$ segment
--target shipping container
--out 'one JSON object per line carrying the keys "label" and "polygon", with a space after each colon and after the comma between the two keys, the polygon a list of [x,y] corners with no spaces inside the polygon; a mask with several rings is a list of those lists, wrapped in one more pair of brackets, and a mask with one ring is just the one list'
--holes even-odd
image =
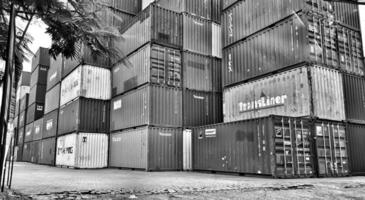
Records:
{"label": "shipping container", "polygon": [[30,86],[20,86],[17,88],[16,95],[16,101],[20,101],[20,99],[21,99],[27,94],[29,94],[30,90]]}
{"label": "shipping container", "polygon": [[[136,16],[122,11],[116,10],[112,10],[110,14],[112,26],[118,29],[118,30],[122,30],[125,25],[135,17]],[[111,64],[113,64],[112,62]]]}
{"label": "shipping container", "polygon": [[24,129],[25,131],[24,127],[20,128],[19,127],[18,133],[17,131],[18,135],[17,139],[17,143],[20,147],[24,142]]}
{"label": "shipping container", "polygon": [[226,9],[235,3],[239,1],[242,1],[240,0],[223,0],[222,3],[222,9],[225,10]]}
{"label": "shipping container", "polygon": [[22,156],[22,161],[25,162],[30,162],[31,160],[31,149],[30,144],[32,143],[27,142],[29,143],[24,143],[23,147]]}
{"label": "shipping container", "polygon": [[50,60],[49,49],[41,47],[37,50],[36,54],[32,57],[32,63],[31,72],[33,72],[39,65],[44,66],[45,66],[49,67],[50,63]]}
{"label": "shipping container", "polygon": [[28,107],[36,102],[40,103],[44,103],[45,102],[46,90],[46,85],[41,85],[37,84],[32,87],[30,91],[29,98]]}
{"label": "shipping container", "polygon": [[312,1],[294,0],[285,0],[268,2],[264,0],[247,0],[245,1],[240,1],[228,9],[223,12],[222,16],[223,38],[223,45],[225,47],[247,37],[288,17],[293,15],[297,17],[296,14],[298,11],[309,12],[313,12],[326,16],[333,14],[333,9],[330,3],[323,0]]}
{"label": "shipping container", "polygon": [[18,124],[19,123],[18,114],[13,120],[13,126],[14,128],[18,128],[19,127]]}
{"label": "shipping container", "polygon": [[337,71],[332,69],[313,65],[315,66],[305,66],[290,70],[270,76],[246,83],[241,84],[224,90],[223,99],[223,108],[224,122],[229,122],[268,116],[273,114],[286,116],[297,117],[308,116],[340,121],[345,120],[344,95],[342,81],[342,75]]}
{"label": "shipping container", "polygon": [[113,0],[113,7],[121,11],[126,12],[132,14],[136,14],[140,12],[141,10],[142,4],[142,0]]}
{"label": "shipping container", "polygon": [[329,24],[331,23],[317,15],[299,13],[279,23],[272,27],[267,28],[223,50],[223,85],[227,86],[245,80],[265,74],[283,69],[287,67],[296,65],[303,62],[308,62],[326,65],[331,67],[338,68],[338,54],[336,46],[336,27]]}
{"label": "shipping container", "polygon": [[142,0],[142,10],[143,10],[149,6],[150,4],[155,2],[155,0]]}
{"label": "shipping container", "polygon": [[41,119],[39,119],[33,123],[33,132],[32,130],[33,136],[33,141],[40,140],[42,139],[43,131],[43,125],[44,121],[42,117]]}
{"label": "shipping container", "polygon": [[206,92],[191,90],[183,90],[183,123],[184,127],[202,126],[205,125],[219,123],[223,122],[222,105],[222,94],[213,92]]}
{"label": "shipping container", "polygon": [[22,71],[21,74],[20,79],[19,77],[18,87],[21,86],[30,86],[31,72]]}
{"label": "shipping container", "polygon": [[55,157],[56,143],[56,139],[55,137],[51,137],[53,138],[43,139],[41,142],[40,157],[38,161],[39,164],[54,165],[55,165]]}
{"label": "shipping container", "polygon": [[57,109],[49,113],[44,116],[43,127],[43,132],[42,136],[43,140],[45,138],[53,137],[57,135],[58,123],[58,118],[59,110]]}
{"label": "shipping container", "polygon": [[76,69],[64,79],[61,83],[60,106],[62,106],[71,101],[79,97],[92,98],[92,99],[109,100],[111,97],[111,73],[109,69],[102,68],[88,65],[81,65]]}
{"label": "shipping container", "polygon": [[147,125],[174,127],[182,127],[182,89],[165,87],[154,85],[147,85],[112,99],[111,104],[111,115],[110,130],[115,131],[138,126]]}
{"label": "shipping container", "polygon": [[306,119],[275,116],[236,122],[204,126],[193,129],[193,170],[228,172],[247,174],[270,175],[277,178],[310,177],[314,176],[313,157],[313,153],[310,146],[311,136],[311,123]]}
{"label": "shipping container", "polygon": [[37,120],[43,117],[44,115],[44,103],[34,103],[28,107],[26,118],[26,124],[28,124]]}
{"label": "shipping container", "polygon": [[193,157],[192,148],[192,130],[188,129],[187,129],[183,131],[183,170],[187,171],[191,171],[193,166],[192,161]]}
{"label": "shipping container", "polygon": [[47,84],[46,82],[47,87],[47,91],[48,91],[61,81],[62,71],[64,59],[60,54],[56,59],[52,57],[50,63],[50,67],[47,74]]}
{"label": "shipping container", "polygon": [[139,128],[121,131],[110,135],[110,149],[109,166],[112,167],[124,168],[141,169],[148,171],[155,171],[178,170],[182,170],[182,129],[178,128],[165,128],[144,126]]}
{"label": "shipping container", "polygon": [[318,176],[322,177],[345,176],[349,175],[349,161],[347,143],[346,138],[347,133],[345,130],[345,125],[339,122],[317,121],[315,124],[315,136],[314,134],[316,150],[317,158],[317,170]]}
{"label": "shipping container", "polygon": [[30,85],[31,89],[34,85],[38,84],[45,85],[47,84],[47,78],[48,74],[49,66],[44,66],[40,65],[32,72]]}
{"label": "shipping container", "polygon": [[33,126],[34,128],[34,123],[31,123],[26,126],[25,127],[24,138],[24,142],[29,142],[33,141],[33,134],[34,136],[33,132],[34,130]]}
{"label": "shipping container", "polygon": [[365,147],[364,143],[365,139],[365,127],[364,125],[356,124],[350,124],[348,123],[346,127],[347,136],[348,140],[348,145],[349,149],[348,152],[350,160],[350,170],[352,175],[364,175],[365,173],[365,156],[364,158]]}
{"label": "shipping container", "polygon": [[140,13],[127,24],[122,31],[121,39],[116,39],[112,41],[112,46],[118,51],[120,55],[127,56],[145,44],[152,41],[165,45],[176,47],[182,47],[182,15],[180,14],[151,4],[150,6]]}
{"label": "shipping container", "polygon": [[108,135],[104,134],[96,133],[74,133],[68,135],[62,136],[57,138],[56,161],[56,166],[66,166],[76,168],[103,168],[107,167],[108,149]]}
{"label": "shipping container", "polygon": [[184,88],[193,90],[221,92],[222,91],[221,72],[222,72],[221,67],[221,59],[211,57],[184,51],[182,55],[183,55],[183,82]]}
{"label": "shipping container", "polygon": [[28,106],[29,98],[29,94],[26,94],[22,99],[21,97],[20,104],[20,108],[19,112],[24,112],[22,111],[26,110],[27,106]]}
{"label": "shipping container", "polygon": [[339,59],[340,67],[343,71],[357,75],[364,76],[364,64],[363,55],[364,57],[363,50],[361,32],[359,31],[355,31],[351,29],[339,25],[337,28],[337,43],[339,55]]}
{"label": "shipping container", "polygon": [[26,112],[25,111],[19,114],[19,120],[18,127],[21,128],[25,126],[26,124]]}
{"label": "shipping container", "polygon": [[221,57],[221,45],[218,44],[221,40],[221,26],[211,21],[187,14],[183,14],[183,49],[189,51],[205,55],[212,56],[215,54],[214,56]]}
{"label": "shipping container", "polygon": [[23,161],[22,156],[23,158],[23,145],[19,145],[15,147],[14,160],[15,162],[19,162]]}
{"label": "shipping container", "polygon": [[365,81],[364,77],[361,77],[344,73],[343,76],[344,92],[345,106],[346,114],[346,118],[348,121],[360,123],[365,123]]}
{"label": "shipping container", "polygon": [[360,24],[359,7],[356,2],[339,2],[333,1],[333,5],[335,13],[335,21],[340,23],[346,26],[350,27],[354,29],[360,30],[361,28]]}
{"label": "shipping container", "polygon": [[103,133],[107,133],[109,130],[110,117],[109,112],[110,108],[110,104],[108,101],[89,99],[83,98],[79,98],[60,108],[59,114],[58,129],[58,134],[61,135],[74,132],[82,132]]}
{"label": "shipping container", "polygon": [[41,145],[42,145],[41,141],[32,141],[34,142],[30,142],[30,162],[33,163],[39,163],[39,160],[41,156]]}
{"label": "shipping container", "polygon": [[45,104],[44,113],[46,114],[50,112],[59,108],[60,102],[60,92],[61,84],[58,84],[55,86],[50,90],[46,93],[45,98]]}

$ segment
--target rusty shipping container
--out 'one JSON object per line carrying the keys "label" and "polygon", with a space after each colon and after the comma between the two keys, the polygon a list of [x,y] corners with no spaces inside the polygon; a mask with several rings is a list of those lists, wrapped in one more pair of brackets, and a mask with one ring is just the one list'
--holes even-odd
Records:
{"label": "rusty shipping container", "polygon": [[365,81],[364,77],[361,77],[344,73],[343,75],[344,93],[345,105],[346,115],[346,119],[349,121],[357,123],[365,123]]}
{"label": "rusty shipping container", "polygon": [[201,54],[210,56],[214,56],[220,58],[222,57],[221,49],[221,27],[220,25],[208,20],[200,18],[196,16],[188,14],[183,14],[183,49],[189,51]]}
{"label": "rusty shipping container", "polygon": [[32,57],[32,61],[31,72],[32,72],[39,66],[45,66],[49,67],[50,63],[50,60],[49,49],[41,47],[37,50],[37,51],[35,55]]}
{"label": "rusty shipping container", "polygon": [[321,64],[336,68],[338,67],[338,53],[336,47],[336,27],[330,25],[329,21],[324,20],[318,15],[299,13],[275,25],[257,33],[223,50],[223,67],[222,76],[224,86],[232,85],[238,82],[252,78],[275,71],[281,70],[287,67],[295,65],[299,63],[306,62]]}
{"label": "rusty shipping container", "polygon": [[50,112],[59,108],[60,102],[60,94],[61,84],[58,84],[55,86],[50,90],[46,93],[45,98],[45,104],[44,113],[46,114]]}
{"label": "rusty shipping container", "polygon": [[214,124],[223,122],[222,105],[222,93],[210,92],[197,91],[191,90],[183,90],[183,123],[184,127],[201,126],[210,124]]}
{"label": "rusty shipping container", "polygon": [[191,90],[206,91],[222,92],[221,71],[222,73],[221,67],[221,63],[222,65],[221,59],[189,52],[184,51],[182,55],[183,55],[183,83],[184,87]]}
{"label": "rusty shipping container", "polygon": [[33,132],[32,130],[33,136],[33,141],[40,140],[42,139],[43,131],[43,125],[44,121],[43,118],[41,118],[39,119],[33,123]]}
{"label": "rusty shipping container", "polygon": [[110,105],[109,101],[90,99],[83,98],[79,98],[60,108],[59,114],[58,127],[58,135],[63,135],[68,133],[77,132],[105,133],[109,132],[110,114],[109,116]]}
{"label": "rusty shipping container", "polygon": [[38,163],[40,164],[51,165],[55,165],[55,158],[56,142],[56,138],[54,137],[50,138],[41,140],[40,158],[38,159]]}
{"label": "rusty shipping container", "polygon": [[29,143],[30,145],[30,157],[31,155],[30,162],[33,163],[38,163],[41,156],[41,143],[42,145],[41,141],[34,141]]}
{"label": "rusty shipping container", "polygon": [[25,111],[28,105],[29,99],[29,93],[27,94],[22,98],[20,100],[20,106],[19,110],[20,109],[19,111],[20,113],[24,111],[24,109]]}
{"label": "rusty shipping container", "polygon": [[110,130],[115,131],[138,126],[147,125],[174,127],[182,127],[182,90],[177,88],[172,88],[153,85],[147,85],[112,99],[110,112],[111,116],[110,125]]}
{"label": "rusty shipping container", "polygon": [[20,147],[24,142],[24,133],[25,135],[24,131],[25,131],[24,127],[20,128],[19,128],[18,132],[17,143]]}
{"label": "rusty shipping container", "polygon": [[89,65],[80,65],[61,82],[60,105],[60,107],[71,101],[79,97],[92,98],[92,99],[109,100],[111,97],[111,73],[109,69],[102,68]]}
{"label": "rusty shipping container", "polygon": [[345,176],[349,175],[349,161],[347,143],[347,132],[344,124],[339,122],[321,121],[317,121],[315,124],[315,129],[314,134],[316,150],[317,160],[317,170],[318,176],[322,177]]}
{"label": "rusty shipping container", "polygon": [[31,147],[30,147],[31,145],[30,144],[32,143],[28,142],[26,144],[25,142],[23,146],[22,157],[22,161],[25,162],[30,162],[31,160]]}
{"label": "rusty shipping container", "polygon": [[297,11],[312,12],[319,13],[326,16],[333,14],[333,9],[330,3],[323,0],[312,1],[298,0],[290,0],[272,1],[268,2],[264,0],[247,0],[245,1],[240,1],[222,13],[223,41],[224,48],[225,47],[232,44],[251,35],[292,15],[296,15]]}
{"label": "rusty shipping container", "polygon": [[43,139],[56,136],[57,135],[58,123],[58,118],[59,110],[57,109],[49,113],[44,116],[43,125],[43,132],[42,137]]}
{"label": "rusty shipping container", "polygon": [[365,139],[365,126],[360,124],[352,124],[348,123],[346,127],[348,142],[349,151],[348,152],[350,160],[350,170],[352,175],[364,175],[365,173],[365,156],[364,158],[365,147],[364,143]]}
{"label": "rusty shipping container", "polygon": [[44,103],[38,103],[36,102],[28,107],[26,118],[26,124],[28,124],[37,120],[43,117],[44,115]]}
{"label": "rusty shipping container", "polygon": [[124,12],[126,12],[132,14],[136,14],[140,12],[141,10],[142,4],[142,0],[113,0],[113,7]]}
{"label": "rusty shipping container", "polygon": [[141,169],[148,171],[155,171],[178,170],[182,170],[182,129],[178,128],[163,128],[146,126],[139,128],[121,131],[110,135],[110,147],[109,166],[112,167],[124,168]]}
{"label": "rusty shipping container", "polygon": [[33,141],[33,129],[34,131],[33,127],[34,123],[31,123],[26,126],[25,127],[24,138],[24,142],[28,142]]}
{"label": "rusty shipping container", "polygon": [[45,103],[46,89],[46,85],[42,85],[38,84],[32,87],[30,91],[29,98],[28,107],[36,102],[39,103]]}
{"label": "rusty shipping container", "polygon": [[56,161],[56,166],[67,166],[77,168],[103,168],[107,167],[108,151],[108,134],[92,133],[73,133],[63,136],[57,138]]}
{"label": "rusty shipping container", "polygon": [[241,84],[224,90],[223,99],[223,105],[224,122],[229,122],[268,116],[273,114],[286,116],[297,117],[309,116],[333,120],[342,121],[346,119],[345,115],[344,96],[342,81],[342,75],[337,71],[333,69],[317,66],[305,66],[290,70],[270,76],[265,77],[251,82]]}
{"label": "rusty shipping container", "polygon": [[334,17],[335,15],[335,21],[344,25],[350,27],[354,29],[360,30],[361,29],[360,24],[359,7],[356,3],[352,2],[333,2],[333,6],[335,11]]}
{"label": "rusty shipping container", "polygon": [[126,58],[112,69],[112,93],[113,97],[147,83],[153,83],[177,87],[181,87],[182,83],[181,66],[181,53],[179,50],[150,43],[137,51]]}
{"label": "rusty shipping container", "polygon": [[182,15],[178,13],[159,7],[155,5],[151,5],[140,13],[127,24],[122,31],[121,39],[117,39],[112,41],[112,46],[119,51],[121,55],[127,56],[145,44],[152,41],[165,45],[170,46],[177,47],[177,48],[182,46]]}
{"label": "rusty shipping container", "polygon": [[52,56],[50,63],[50,67],[47,74],[47,84],[46,82],[47,87],[47,91],[48,91],[61,81],[62,71],[64,59],[61,55],[57,57],[56,58],[55,60]]}
{"label": "rusty shipping container", "polygon": [[311,177],[315,174],[310,143],[311,133],[311,125],[309,121],[303,118],[292,118],[276,116],[263,118],[199,127],[193,129],[193,170],[228,172],[247,174],[269,175],[279,178]]}
{"label": "rusty shipping container", "polygon": [[47,78],[48,74],[49,66],[44,66],[40,65],[32,72],[30,85],[31,89],[33,86],[38,84],[45,85],[47,84]]}

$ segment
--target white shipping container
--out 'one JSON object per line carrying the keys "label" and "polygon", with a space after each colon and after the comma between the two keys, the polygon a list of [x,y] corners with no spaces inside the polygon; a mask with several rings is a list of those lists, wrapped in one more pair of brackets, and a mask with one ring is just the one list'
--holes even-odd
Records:
{"label": "white shipping container", "polygon": [[224,122],[230,122],[256,118],[272,115],[279,115],[295,117],[314,116],[319,118],[340,121],[345,120],[344,97],[343,93],[342,78],[341,74],[335,70],[323,67],[315,66],[307,66],[291,70],[250,82],[242,84],[224,90],[224,103],[223,107],[224,117]]}
{"label": "white shipping container", "polygon": [[17,91],[16,97],[16,101],[19,102],[19,100],[23,98],[25,95],[30,93],[30,86],[20,86]]}
{"label": "white shipping container", "polygon": [[61,82],[61,89],[60,106],[64,105],[69,102],[79,97],[83,97],[102,100],[109,100],[111,97],[111,73],[109,69],[102,68],[88,65],[80,65]]}
{"label": "white shipping container", "polygon": [[147,7],[156,0],[142,0],[142,10],[143,10]]}
{"label": "white shipping container", "polygon": [[58,166],[67,166],[77,168],[103,168],[107,167],[108,147],[108,135],[104,134],[96,133],[73,133],[73,134],[62,136],[57,139],[56,164]]}
{"label": "white shipping container", "polygon": [[222,58],[222,32],[221,25],[214,23],[212,23],[212,55],[213,57]]}

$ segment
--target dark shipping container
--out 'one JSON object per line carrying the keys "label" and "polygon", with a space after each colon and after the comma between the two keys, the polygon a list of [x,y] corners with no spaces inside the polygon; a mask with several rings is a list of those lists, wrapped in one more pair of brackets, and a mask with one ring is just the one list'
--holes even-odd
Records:
{"label": "dark shipping container", "polygon": [[44,116],[43,125],[43,132],[42,136],[43,140],[45,138],[53,137],[57,135],[58,119],[59,110],[58,109],[49,113]]}
{"label": "dark shipping container", "polygon": [[231,172],[245,174],[249,174],[270,175],[274,177],[288,178],[299,177],[311,177],[314,175],[313,156],[310,146],[311,126],[308,120],[297,118],[277,117],[273,117],[262,118],[223,124],[210,125],[193,129],[193,170]]}
{"label": "dark shipping container", "polygon": [[60,102],[60,88],[61,84],[59,83],[46,93],[45,98],[45,104],[44,113],[46,114],[50,112],[59,108]]}
{"label": "dark shipping container", "polygon": [[40,152],[40,158],[38,159],[38,163],[41,164],[51,165],[55,165],[55,156],[56,142],[56,138],[54,137],[50,138],[41,140],[41,146],[40,144],[41,149],[39,150]]}
{"label": "dark shipping container", "polygon": [[125,26],[129,23],[128,22],[132,20],[135,16],[134,14],[130,14],[122,11],[116,10],[112,10],[114,11],[110,11],[111,22],[113,27],[119,29],[117,30],[122,30],[124,26]]}
{"label": "dark shipping container", "polygon": [[109,131],[110,115],[109,116],[110,105],[108,101],[89,99],[79,98],[60,108],[59,114],[58,129],[58,135],[62,135],[73,132],[101,133],[106,133]]}
{"label": "dark shipping container", "polygon": [[345,130],[345,125],[339,122],[319,121],[315,123],[314,137],[316,149],[317,159],[317,170],[318,176],[322,177],[345,176],[349,175],[349,161],[347,144],[346,137],[347,133]]}
{"label": "dark shipping container", "polygon": [[61,81],[62,71],[64,59],[60,54],[55,60],[52,56],[50,63],[50,67],[47,74],[47,84],[46,82],[47,87],[47,91],[48,91]]}
{"label": "dark shipping container", "polygon": [[15,153],[14,157],[15,155],[14,161],[19,162],[23,161],[23,144],[16,146],[15,149]]}
{"label": "dark shipping container", "polygon": [[184,127],[201,126],[210,124],[214,124],[223,122],[223,116],[222,93],[208,92],[197,91],[191,90],[184,90],[183,93],[183,123]]}
{"label": "dark shipping container", "polygon": [[20,127],[17,133],[18,135],[17,139],[17,143],[20,147],[24,142],[24,132],[25,130],[23,126],[21,129]]}
{"label": "dark shipping container", "polygon": [[31,143],[29,142],[25,143],[24,142],[22,156],[22,161],[25,162],[30,162],[31,160]]}
{"label": "dark shipping container", "polygon": [[365,155],[364,157],[365,147],[364,143],[365,139],[365,125],[355,124],[350,124],[348,123],[346,127],[348,142],[349,150],[348,155],[349,153],[350,163],[350,170],[352,175],[365,175]]}
{"label": "dark shipping container", "polygon": [[31,72],[22,71],[21,76],[18,83],[18,86],[30,86],[31,74]]}
{"label": "dark shipping container", "polygon": [[343,76],[344,92],[345,106],[346,114],[346,118],[348,121],[360,123],[365,123],[365,81],[364,77],[361,77],[344,73]]}
{"label": "dark shipping container", "polygon": [[112,99],[111,104],[111,115],[110,130],[115,131],[138,126],[147,125],[174,127],[182,127],[182,89],[165,87],[154,85],[147,85]]}
{"label": "dark shipping container", "polygon": [[27,94],[21,99],[20,100],[20,108],[19,112],[21,113],[22,112],[27,108],[29,100],[29,94]]}
{"label": "dark shipping container", "polygon": [[43,131],[43,118],[42,118],[40,119],[39,119],[33,123],[33,132],[32,130],[33,136],[33,141],[40,140],[42,139]]}
{"label": "dark shipping container", "polygon": [[28,124],[37,120],[43,117],[44,113],[44,103],[35,103],[31,105],[30,105],[27,111],[26,124]]}
{"label": "dark shipping container", "polygon": [[333,5],[335,12],[335,20],[340,23],[346,26],[359,30],[361,29],[360,22],[359,10],[359,6],[354,2],[335,2],[334,0]]}
{"label": "dark shipping container", "polygon": [[137,51],[126,58],[112,69],[112,96],[116,96],[144,84],[149,82],[163,85],[167,85],[177,87],[181,86],[182,71],[181,68],[181,54],[179,50],[149,43]]}
{"label": "dark shipping container", "polygon": [[[337,68],[338,64],[338,54],[336,48],[336,31],[334,26],[330,26],[328,21],[325,21],[316,15],[299,14],[289,18],[246,39],[231,46],[223,51],[223,85],[227,86],[245,80],[275,71],[304,62],[311,62],[319,64],[323,64]],[[323,34],[328,32],[330,34]]]}
{"label": "dark shipping container", "polygon": [[31,78],[30,87],[32,87],[37,84],[46,85],[47,83],[47,78],[48,74],[49,66],[47,66],[39,65],[32,73]]}
{"label": "dark shipping container", "polygon": [[29,124],[25,127],[24,138],[24,142],[29,142],[33,140],[33,125],[35,124],[31,123]]}
{"label": "dark shipping container", "polygon": [[46,85],[41,85],[37,84],[32,87],[30,91],[29,98],[28,107],[36,102],[39,103],[45,103],[46,89]]}
{"label": "dark shipping container", "polygon": [[49,67],[50,63],[50,60],[49,49],[41,47],[40,47],[36,53],[33,57],[32,59],[32,63],[31,72],[33,72],[39,65],[44,66],[45,66]]}
{"label": "dark shipping container", "polygon": [[30,157],[30,162],[34,163],[38,163],[41,156],[41,145],[42,145],[41,141],[32,141],[34,142],[30,142],[30,153],[31,159]]}
{"label": "dark shipping container", "polygon": [[121,11],[126,12],[132,14],[136,14],[140,12],[142,7],[142,0],[113,0],[113,7]]}
{"label": "dark shipping container", "polygon": [[150,127],[146,126],[141,128],[127,130],[111,134],[110,137],[110,145],[109,166],[113,167],[124,168],[143,169],[147,171],[155,171],[178,170],[182,169],[183,152],[182,151],[182,128],[170,128]]}

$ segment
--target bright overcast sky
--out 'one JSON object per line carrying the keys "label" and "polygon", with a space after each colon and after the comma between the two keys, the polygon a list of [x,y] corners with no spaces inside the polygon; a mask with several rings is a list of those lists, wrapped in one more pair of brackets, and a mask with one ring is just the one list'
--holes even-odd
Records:
{"label": "bright overcast sky", "polygon": [[[50,47],[51,43],[51,40],[49,36],[45,33],[44,34],[46,26],[38,20],[34,20],[34,21],[29,28],[28,33],[34,38],[33,42],[30,46],[30,49],[35,53],[39,47]],[[360,9],[361,23],[362,21],[363,44],[365,44],[365,6],[361,6]],[[31,67],[31,66],[30,62],[24,62],[24,68],[22,68],[26,71],[30,71]],[[31,56],[29,56],[29,60],[31,60]],[[18,23],[19,27],[20,26],[22,24]]]}

